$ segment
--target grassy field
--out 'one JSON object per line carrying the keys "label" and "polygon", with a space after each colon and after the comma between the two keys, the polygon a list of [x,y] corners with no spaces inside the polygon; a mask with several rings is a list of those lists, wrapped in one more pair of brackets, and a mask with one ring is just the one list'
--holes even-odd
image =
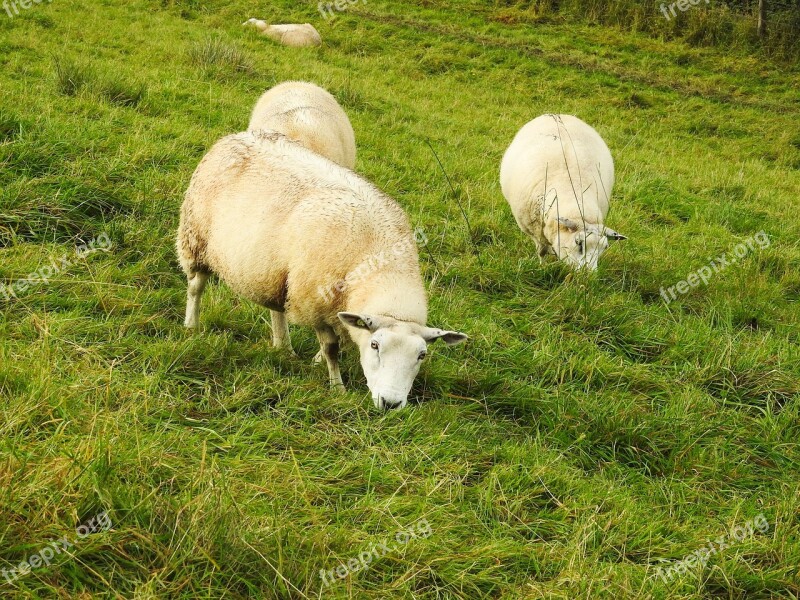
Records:
{"label": "grassy field", "polygon": [[[508,22],[508,9],[472,0],[360,1],[327,23],[310,2],[52,0],[0,17],[0,281],[18,293],[0,297],[0,591],[0,598],[506,598],[800,598],[800,230],[800,69],[722,50],[696,49],[597,26]],[[245,128],[252,105],[263,90],[286,79],[312,80],[334,92],[353,121],[359,153],[356,169],[398,200],[429,239],[420,257],[431,300],[431,323],[470,334],[466,346],[434,346],[414,386],[412,407],[383,415],[372,406],[354,348],[346,348],[343,368],[348,394],[329,393],[325,369],[310,362],[318,347],[312,330],[292,328],[297,358],[271,348],[268,313],[215,284],[206,293],[201,331],[192,335],[181,327],[186,285],[173,251],[179,204],[194,167],[216,138]],[[569,277],[560,265],[540,266],[531,242],[519,231],[498,188],[501,155],[521,124],[544,112],[574,113],[598,128],[616,157],[618,179],[607,224],[630,237],[609,249],[594,276]],[[273,22],[313,22],[325,40],[322,48],[282,48],[239,25],[251,15]],[[770,241],[668,304],[659,293],[762,231]],[[18,565],[60,538],[73,544],[27,572]],[[658,568],[675,567],[703,547],[710,553],[670,576]],[[75,529],[105,511],[111,528]],[[44,267],[48,280],[20,289],[19,281]],[[454,184],[451,190],[431,148]]]}

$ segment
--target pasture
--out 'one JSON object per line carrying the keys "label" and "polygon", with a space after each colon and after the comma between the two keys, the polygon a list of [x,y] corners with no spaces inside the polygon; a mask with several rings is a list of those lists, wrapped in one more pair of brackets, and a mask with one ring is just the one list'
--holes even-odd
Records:
{"label": "pasture", "polygon": [[[324,19],[315,3],[172,0],[51,0],[0,19],[0,326],[0,598],[310,598],[397,599],[800,598],[800,128],[800,73],[796,65],[714,48],[700,49],[602,26],[516,20],[505,6],[476,0],[358,1]],[[296,357],[270,346],[269,313],[214,281],[207,288],[198,332],[183,329],[186,285],[174,248],[181,199],[198,162],[217,138],[246,128],[251,109],[263,90],[289,79],[314,81],[334,94],[354,125],[358,155],[355,169],[402,204],[420,235],[420,260],[430,300],[430,322],[471,336],[461,346],[432,345],[405,410],[382,413],[372,405],[353,345],[345,345],[342,366],[347,393],[329,391],[325,367],[311,363],[318,346],[312,329],[291,328]],[[606,224],[629,237],[611,245],[594,274],[571,274],[562,264],[540,264],[532,242],[518,229],[498,184],[500,160],[518,128],[541,113],[572,113],[598,129],[614,155],[617,179]],[[284,48],[240,24],[252,16],[274,23],[313,23],[323,38],[319,48]],[[60,538],[69,542],[44,563],[25,569],[20,564]],[[704,284],[678,286],[713,260],[717,266]]]}

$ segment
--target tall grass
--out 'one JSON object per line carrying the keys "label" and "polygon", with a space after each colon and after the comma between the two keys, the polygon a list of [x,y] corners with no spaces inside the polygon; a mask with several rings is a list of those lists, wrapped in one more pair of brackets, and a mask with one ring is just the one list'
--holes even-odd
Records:
{"label": "tall grass", "polygon": [[94,73],[85,65],[77,62],[68,58],[54,57],[54,64],[57,86],[60,93],[69,96],[77,95],[79,91],[87,87],[94,77]]}
{"label": "tall grass", "polygon": [[147,86],[143,83],[120,78],[120,76],[112,73],[98,73],[92,66],[69,58],[55,57],[53,61],[57,88],[59,92],[67,96],[77,96],[83,89],[93,93],[116,105],[132,107],[140,104],[144,99],[147,93]]}
{"label": "tall grass", "polygon": [[207,73],[222,78],[237,74],[251,74],[255,71],[253,63],[246,52],[236,45],[216,37],[209,37],[204,40],[193,44],[188,51],[189,60],[193,65],[202,69]]}
{"label": "tall grass", "polygon": [[790,61],[800,58],[800,4],[779,3],[771,2],[767,20],[767,35],[760,40],[757,31],[757,17],[752,6],[739,3],[725,3],[718,0],[708,3],[703,2],[684,11],[676,10],[677,16],[666,18],[661,9],[662,4],[668,7],[676,0],[651,0],[644,2],[637,0],[499,0],[496,5],[500,7],[500,18],[508,20],[538,20],[547,19],[570,20],[581,19],[592,23],[615,26],[626,30],[646,32],[668,40],[682,40],[693,45],[702,46],[735,47],[748,51],[761,50],[771,57]]}

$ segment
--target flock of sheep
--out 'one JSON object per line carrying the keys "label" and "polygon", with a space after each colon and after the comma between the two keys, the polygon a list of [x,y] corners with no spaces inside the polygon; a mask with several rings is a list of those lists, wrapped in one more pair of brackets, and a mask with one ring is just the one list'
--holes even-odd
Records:
{"label": "flock of sheep", "polygon": [[[331,385],[344,390],[339,365],[339,341],[347,333],[359,349],[361,364],[375,404],[380,409],[403,408],[430,342],[441,339],[450,346],[467,340],[466,334],[427,326],[427,300],[413,234],[407,215],[398,203],[353,171],[356,155],[355,136],[347,115],[331,94],[310,82],[284,82],[265,92],[254,107],[247,132],[226,136],[214,144],[195,170],[182,205],[177,240],[178,257],[189,282],[185,326],[197,328],[202,293],[211,274],[215,273],[237,293],[271,310],[273,345],[291,350],[288,322],[314,327],[321,347],[316,359],[326,361]],[[610,241],[625,238],[604,225],[614,180],[613,160],[606,145],[594,129],[572,115],[542,115],[523,126],[506,152],[500,169],[501,188],[521,229],[534,239],[541,260],[551,254],[575,268],[593,269]],[[366,262],[373,266],[365,276],[352,277]],[[348,282],[345,286],[330,286],[334,282]]]}

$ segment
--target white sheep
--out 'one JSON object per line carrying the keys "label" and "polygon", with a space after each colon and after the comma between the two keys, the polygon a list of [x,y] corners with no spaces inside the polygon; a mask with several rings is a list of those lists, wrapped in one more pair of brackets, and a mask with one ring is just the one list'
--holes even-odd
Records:
{"label": "white sheep", "polygon": [[188,278],[188,289],[185,326],[197,327],[201,295],[211,273],[215,273],[237,293],[271,310],[274,346],[291,348],[286,320],[315,328],[333,386],[343,388],[338,362],[339,340],[345,330],[359,347],[361,363],[377,408],[403,408],[429,342],[442,338],[449,346],[466,340],[465,334],[426,327],[427,299],[420,272],[415,241],[406,215],[398,204],[358,175],[312,152],[279,133],[261,130],[230,135],[217,142],[201,161],[192,178],[182,206],[177,241],[179,260]]}
{"label": "white sheep", "polygon": [[500,171],[501,188],[521,229],[534,240],[541,261],[550,253],[574,268],[596,269],[599,257],[607,249],[609,240],[622,240],[626,237],[604,226],[614,181],[614,165],[610,151],[598,133],[590,126],[574,116],[548,114],[537,117],[521,128],[504,155]]}
{"label": "white sheep", "polygon": [[252,113],[248,129],[252,131],[259,129],[277,131],[298,142],[307,148],[349,169],[354,168],[356,156],[355,138],[353,129],[347,115],[331,94],[322,88],[312,83],[297,81],[288,81],[275,86],[263,94],[258,101]]}
{"label": "white sheep", "polygon": [[286,46],[296,47],[319,46],[322,42],[321,37],[317,30],[309,23],[299,24],[283,24],[269,25],[265,21],[253,18],[250,18],[242,24],[246,26],[250,25],[257,29],[264,35]]}

